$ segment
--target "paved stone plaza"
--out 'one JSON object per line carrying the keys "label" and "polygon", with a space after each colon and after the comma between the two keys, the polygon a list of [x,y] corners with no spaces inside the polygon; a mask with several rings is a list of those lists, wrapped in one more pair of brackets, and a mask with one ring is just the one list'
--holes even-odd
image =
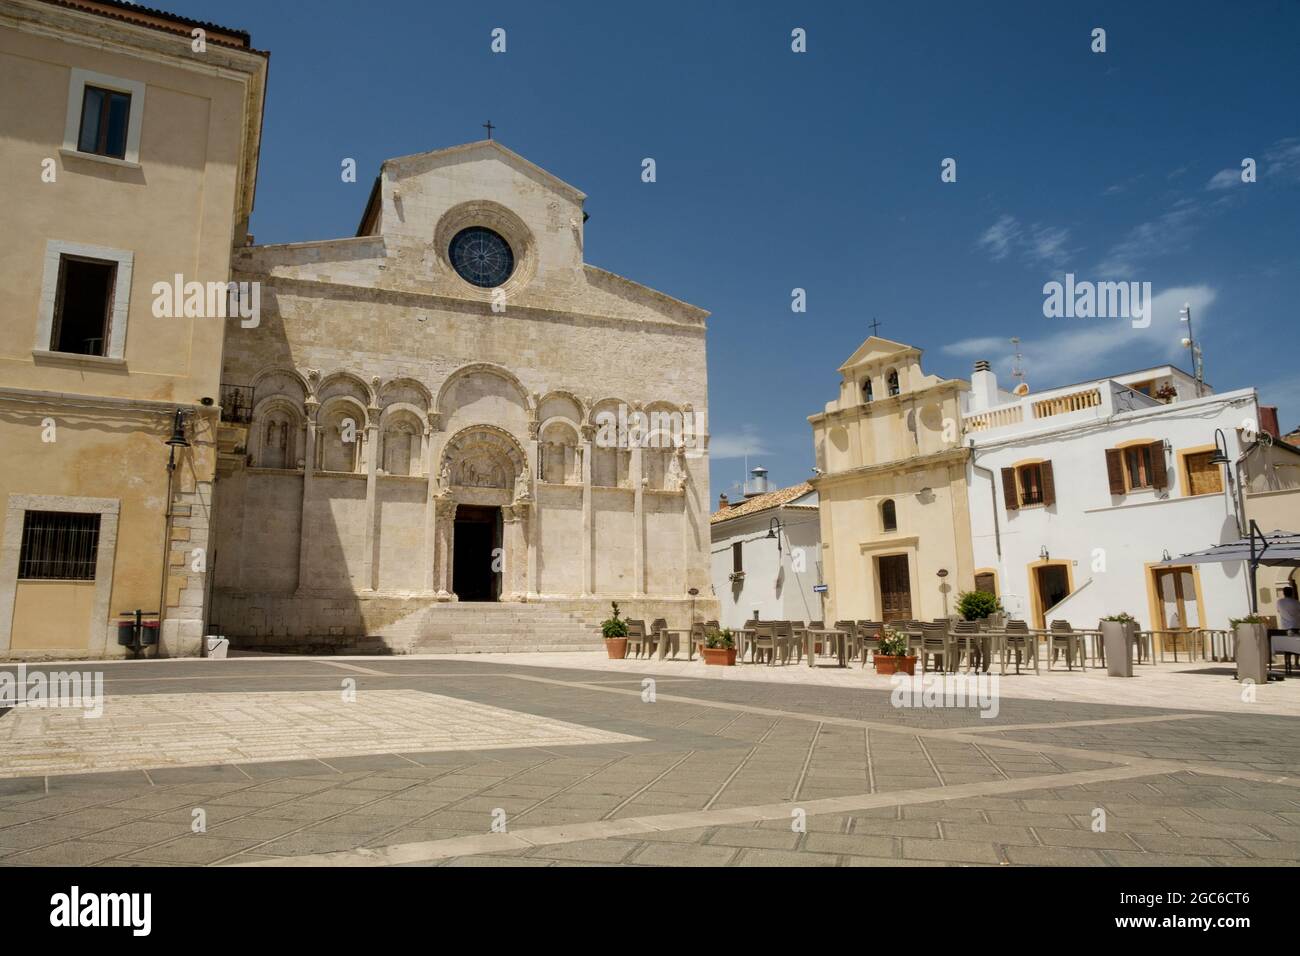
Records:
{"label": "paved stone plaza", "polygon": [[[258,658],[101,664],[104,681],[103,717],[24,706],[0,714],[0,862],[10,865],[814,865],[1295,865],[1300,859],[1300,743],[1291,711],[1300,681],[1261,689],[1257,711],[1141,705],[1143,679],[1162,702],[1180,674],[1210,697],[1235,683],[1211,664],[1107,683],[1124,702],[1096,703],[1092,675],[1007,678],[995,720],[960,708],[894,708],[886,681],[856,670],[744,667],[718,674],[684,662],[609,662],[592,654],[567,656],[569,667],[535,656],[380,659]],[[646,675],[655,678],[654,702],[644,700]],[[206,819],[206,833],[191,829],[198,808]]]}

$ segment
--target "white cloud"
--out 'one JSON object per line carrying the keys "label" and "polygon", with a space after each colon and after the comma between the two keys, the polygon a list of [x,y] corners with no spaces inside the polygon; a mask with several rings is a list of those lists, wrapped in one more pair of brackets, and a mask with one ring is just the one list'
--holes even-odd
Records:
{"label": "white cloud", "polygon": [[1207,190],[1216,190],[1227,189],[1242,184],[1241,173],[1241,168],[1228,168],[1220,171],[1213,176],[1206,185]]}
{"label": "white cloud", "polygon": [[711,435],[709,442],[709,455],[711,459],[731,459],[752,456],[769,455],[773,452],[758,433],[758,427],[753,424],[743,424],[738,433],[724,433]]}
{"label": "white cloud", "polygon": [[1196,201],[1184,199],[1177,202],[1170,210],[1154,220],[1141,223],[1129,231],[1124,238],[1110,248],[1096,268],[1102,279],[1134,278],[1140,265],[1150,259],[1176,252],[1184,248],[1192,235],[1199,229],[1203,210]]}
{"label": "white cloud", "polygon": [[[1021,336],[1022,367],[1035,391],[1107,374],[1118,374],[1147,365],[1171,363],[1190,369],[1190,357],[1180,342],[1186,328],[1177,315],[1184,303],[1190,303],[1198,340],[1203,338],[1212,321],[1210,309],[1216,298],[1215,289],[1201,285],[1167,289],[1153,295],[1151,326],[1136,330],[1127,319],[1040,319],[1051,328],[1042,337]],[[990,359],[1004,387],[1009,387],[1014,354],[1008,338],[983,336],[954,342],[942,348],[945,354],[972,359]]]}
{"label": "white cloud", "polygon": [[1071,233],[1067,228],[1042,225],[1035,223],[1025,227],[1012,215],[1004,214],[977,239],[976,246],[984,250],[994,261],[1002,261],[1014,253],[1031,265],[1046,264],[1054,268],[1060,268],[1071,251],[1066,247]]}

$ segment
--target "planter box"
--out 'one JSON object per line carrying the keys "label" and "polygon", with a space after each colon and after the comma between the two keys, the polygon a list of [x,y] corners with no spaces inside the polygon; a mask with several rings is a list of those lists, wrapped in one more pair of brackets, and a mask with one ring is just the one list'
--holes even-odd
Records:
{"label": "planter box", "polygon": [[1271,655],[1270,641],[1266,625],[1242,623],[1235,626],[1235,633],[1237,680],[1249,679],[1260,685],[1267,682]]}
{"label": "planter box", "polygon": [[604,640],[607,651],[608,658],[618,660],[625,659],[628,641],[626,637],[621,638],[605,638]]}
{"label": "planter box", "polygon": [[1131,627],[1124,621],[1101,621],[1100,626],[1102,634],[1108,677],[1133,677],[1133,658]]}
{"label": "planter box", "polygon": [[701,647],[701,653],[707,665],[731,666],[735,664],[737,651],[736,647],[726,648],[715,648]]}
{"label": "planter box", "polygon": [[877,673],[883,675],[898,673],[914,675],[917,656],[897,656],[873,654],[873,663]]}

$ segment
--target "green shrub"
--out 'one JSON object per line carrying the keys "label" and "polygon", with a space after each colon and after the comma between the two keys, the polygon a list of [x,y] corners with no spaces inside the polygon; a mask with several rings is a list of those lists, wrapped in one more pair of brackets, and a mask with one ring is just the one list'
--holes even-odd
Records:
{"label": "green shrub", "polygon": [[706,634],[706,647],[713,649],[716,648],[729,649],[735,646],[733,632],[727,628],[720,629],[709,629]]}
{"label": "green shrub", "polygon": [[888,628],[882,631],[878,646],[878,653],[887,656],[908,656],[908,639],[906,634],[900,633]]}
{"label": "green shrub", "polygon": [[1251,614],[1241,618],[1229,618],[1230,627],[1235,630],[1237,624],[1267,624],[1268,622],[1265,618],[1257,614]]}
{"label": "green shrub", "polygon": [[601,622],[602,635],[606,638],[623,638],[627,636],[628,632],[626,621],[620,618],[618,602],[611,602],[612,610],[612,617]]}
{"label": "green shrub", "polygon": [[1002,610],[999,598],[995,595],[976,590],[959,593],[957,604],[957,609],[966,621],[979,620]]}

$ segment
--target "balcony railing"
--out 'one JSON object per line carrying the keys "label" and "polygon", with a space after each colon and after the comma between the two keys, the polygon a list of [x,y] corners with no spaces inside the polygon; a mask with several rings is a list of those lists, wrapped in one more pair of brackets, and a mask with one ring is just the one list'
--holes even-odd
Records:
{"label": "balcony railing", "polygon": [[1033,402],[1033,419],[1041,419],[1100,406],[1102,402],[1100,387],[1042,399]]}
{"label": "balcony railing", "polygon": [[978,413],[964,418],[964,424],[967,432],[976,432],[1020,423],[1023,419],[1023,406],[1018,404]]}
{"label": "balcony railing", "polygon": [[246,424],[251,422],[253,407],[253,390],[252,386],[246,386],[222,383],[220,387],[220,403],[222,411],[222,421],[227,423]]}

